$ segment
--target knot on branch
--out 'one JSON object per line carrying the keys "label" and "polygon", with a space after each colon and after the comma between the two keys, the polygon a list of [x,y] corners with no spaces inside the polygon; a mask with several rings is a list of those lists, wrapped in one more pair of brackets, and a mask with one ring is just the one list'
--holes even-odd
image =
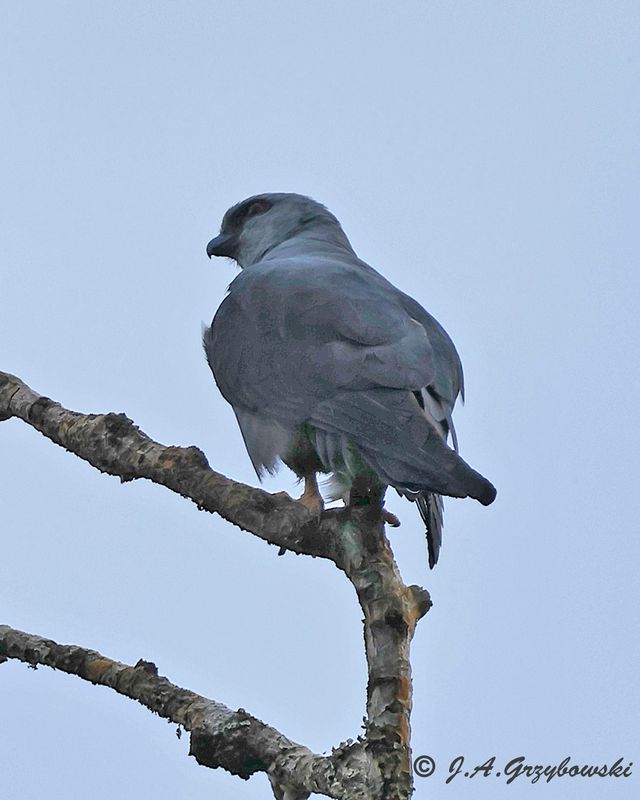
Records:
{"label": "knot on branch", "polygon": [[170,446],[166,446],[160,455],[159,460],[159,464],[165,469],[181,469],[187,471],[203,469],[209,469],[209,464],[207,458],[201,450],[195,446],[184,447]]}
{"label": "knot on branch", "polygon": [[148,674],[158,677],[158,669],[156,665],[152,662],[140,659],[135,665],[134,669],[141,670]]}
{"label": "knot on branch", "polygon": [[432,601],[429,592],[425,589],[415,584],[406,587],[406,597],[409,608],[409,612],[410,618],[414,626],[421,618],[425,616],[432,606]]}
{"label": "knot on branch", "polygon": [[103,416],[104,424],[107,434],[118,438],[122,438],[130,434],[132,430],[138,430],[132,420],[127,417],[124,413],[109,412]]}
{"label": "knot on branch", "polygon": [[256,750],[252,746],[248,732],[254,724],[262,724],[242,709],[239,710],[214,728],[210,726],[194,728],[191,733],[189,755],[194,756],[199,764],[212,768],[222,768],[246,780],[255,772],[266,771],[268,766],[259,756]]}

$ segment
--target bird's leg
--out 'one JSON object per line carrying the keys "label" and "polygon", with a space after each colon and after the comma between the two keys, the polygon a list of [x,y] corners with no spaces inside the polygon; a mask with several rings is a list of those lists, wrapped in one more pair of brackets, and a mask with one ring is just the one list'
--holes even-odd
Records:
{"label": "bird's leg", "polygon": [[[353,482],[348,500],[348,505],[370,505],[373,509],[377,509],[384,522],[392,527],[399,527],[401,523],[398,517],[394,514],[386,509],[383,504],[386,488],[373,485],[365,477],[359,477]],[[345,505],[347,504],[347,500],[345,500]]]}
{"label": "bird's leg", "polygon": [[386,487],[381,487],[373,485],[370,489],[372,503],[376,504],[379,508],[383,522],[392,527],[399,527],[401,523],[398,517],[384,507],[384,500],[386,492]]}
{"label": "bird's leg", "polygon": [[[324,509],[324,502],[319,489],[315,473],[311,473],[311,475],[304,476],[305,486],[302,496],[295,502],[299,502],[305,506],[312,514],[319,516]],[[287,492],[282,491],[274,494],[277,497],[283,497],[289,500],[294,500]],[[283,555],[287,552],[287,548],[281,546],[278,553],[279,557]]]}
{"label": "bird's leg", "polygon": [[380,490],[376,487],[372,487],[371,492],[372,498],[374,498],[374,502],[379,505],[381,515],[383,522],[394,528],[400,526],[400,521],[398,517],[384,507],[384,498],[386,491],[386,487]]}
{"label": "bird's leg", "polygon": [[304,476],[305,485],[303,493],[298,502],[302,503],[311,513],[318,515],[324,510],[324,501],[319,489],[315,472],[308,475]]}

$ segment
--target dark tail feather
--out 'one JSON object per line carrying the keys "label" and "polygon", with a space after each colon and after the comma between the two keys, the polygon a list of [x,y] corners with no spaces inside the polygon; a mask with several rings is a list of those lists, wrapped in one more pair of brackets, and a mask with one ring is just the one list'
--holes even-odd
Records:
{"label": "dark tail feather", "polygon": [[426,526],[426,535],[428,547],[429,567],[433,569],[438,560],[440,550],[442,541],[443,519],[443,500],[441,496],[434,493],[422,492],[417,495],[415,499],[420,515]]}

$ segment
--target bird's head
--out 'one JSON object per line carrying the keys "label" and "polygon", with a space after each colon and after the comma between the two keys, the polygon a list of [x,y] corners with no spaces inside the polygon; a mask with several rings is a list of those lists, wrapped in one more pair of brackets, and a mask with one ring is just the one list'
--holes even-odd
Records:
{"label": "bird's head", "polygon": [[207,256],[225,256],[233,259],[242,267],[247,267],[260,261],[272,250],[283,243],[300,236],[333,243],[353,251],[338,221],[324,206],[308,197],[291,193],[267,193],[253,196],[231,207],[224,215],[219,235],[207,244]]}

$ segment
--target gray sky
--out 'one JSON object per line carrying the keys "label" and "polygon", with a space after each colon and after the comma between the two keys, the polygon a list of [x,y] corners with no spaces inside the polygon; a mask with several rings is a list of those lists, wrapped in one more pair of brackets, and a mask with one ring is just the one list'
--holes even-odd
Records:
{"label": "gray sky", "polygon": [[[198,339],[236,272],[225,260],[207,261],[204,250],[228,206],[257,191],[299,191],[324,202],[339,217],[358,254],[434,312],[455,340],[465,365],[469,401],[456,414],[463,456],[498,486],[498,502],[486,509],[471,501],[448,501],[441,563],[429,574],[423,532],[414,506],[391,499],[404,524],[390,535],[405,580],[427,586],[435,604],[414,638],[413,750],[436,758],[437,775],[417,781],[416,798],[629,798],[639,796],[638,645],[639,494],[636,481],[639,442],[638,113],[640,7],[634,2],[237,2],[82,2],[3,3],[0,28],[2,128],[1,179],[0,366],[74,410],[125,412],[158,441],[202,447],[214,468],[248,483],[255,480],[233,416],[213,385]],[[0,621],[66,643],[81,643],[127,663],[149,658],[174,682],[256,715],[320,752],[360,732],[366,679],[359,610],[351,587],[330,564],[277,551],[154,485],[104,477],[18,421],[0,424]],[[246,782],[196,766],[169,725],[132,702],[71,677],[10,663],[0,667],[0,765],[3,800],[55,797],[256,798],[269,796],[263,775]],[[634,760],[638,774],[626,781],[578,780],[508,787],[494,777],[444,785],[445,766],[460,753],[472,763],[524,755],[534,763]],[[292,490],[292,477],[283,472],[268,488]]]}

